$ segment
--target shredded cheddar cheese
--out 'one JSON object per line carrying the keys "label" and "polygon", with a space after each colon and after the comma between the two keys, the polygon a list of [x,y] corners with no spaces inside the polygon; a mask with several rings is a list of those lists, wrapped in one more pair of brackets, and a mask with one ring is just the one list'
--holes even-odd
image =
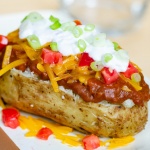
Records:
{"label": "shredded cheddar cheese", "polygon": [[76,69],[77,65],[77,61],[75,60],[75,56],[70,55],[72,56],[67,57],[63,60],[63,64],[58,64],[53,67],[53,69],[54,73],[58,76],[63,74],[67,71],[69,70],[73,70]]}
{"label": "shredded cheddar cheese", "polygon": [[47,127],[51,129],[53,133],[55,138],[60,140],[63,142],[61,143],[68,144],[70,146],[80,146],[81,144],[81,142],[83,137],[82,133],[80,136],[79,134],[75,135],[71,135],[71,134],[73,130],[72,128],[66,126],[62,126],[58,124],[39,118],[35,118],[30,116],[22,116],[22,114],[19,118],[20,126],[23,130],[27,129],[28,130],[25,134],[26,137],[29,137],[36,136],[37,132],[43,127]]}
{"label": "shredded cheddar cheese", "polygon": [[67,78],[71,76],[68,72],[67,74],[59,75],[61,76],[55,77],[55,79],[53,80],[57,81]]}
{"label": "shredded cheddar cheese", "polygon": [[13,62],[11,62],[11,63],[7,65],[3,68],[0,70],[0,76],[1,76],[7,72],[8,71],[22,64],[26,63],[27,60],[25,59],[21,59],[17,60]]}
{"label": "shredded cheddar cheese", "polygon": [[9,46],[6,46],[5,54],[4,55],[2,63],[2,68],[3,68],[9,64],[10,62],[10,58],[12,50],[12,45],[7,45]]}
{"label": "shredded cheddar cheese", "polygon": [[55,80],[55,76],[52,70],[50,65],[48,64],[44,64],[44,68],[46,71],[51,82],[53,88],[55,92],[59,92],[59,89],[58,84]]}
{"label": "shredded cheddar cheese", "polygon": [[42,72],[46,72],[43,65],[40,63],[37,64],[37,69],[41,71]]}
{"label": "shredded cheddar cheese", "polygon": [[133,81],[128,78],[127,79],[124,75],[120,74],[120,76],[122,79],[123,80],[131,84],[135,89],[137,91],[141,90],[142,88],[139,84]]}
{"label": "shredded cheddar cheese", "polygon": [[39,53],[40,55],[41,51],[36,51],[32,48],[25,42],[24,42],[20,43],[20,44],[26,53],[27,55],[30,59],[31,60],[35,60],[39,57]]}
{"label": "shredded cheddar cheese", "polygon": [[132,136],[128,136],[126,137],[118,138],[114,138],[107,140],[103,142],[102,140],[101,142],[101,146],[105,146],[109,149],[107,150],[112,150],[112,149],[120,147],[125,146],[130,143],[134,141],[134,137]]}
{"label": "shredded cheddar cheese", "polygon": [[[82,144],[82,139],[87,135],[81,134],[71,134],[73,133],[73,129],[69,127],[63,126],[49,121],[44,119],[38,118],[34,118],[30,116],[20,116],[19,118],[20,126],[23,130],[26,129],[28,129],[27,133],[25,133],[25,136],[28,137],[36,136],[36,134],[40,128],[44,127],[42,126],[50,128],[53,132],[55,138],[62,141],[63,144],[67,144],[70,146],[81,146]],[[114,138],[103,141],[104,140],[100,140],[100,145],[103,146],[107,147],[108,150],[112,150],[112,149],[120,147],[125,146],[130,143],[134,141],[134,137],[132,136],[126,136],[128,137],[118,138]]]}

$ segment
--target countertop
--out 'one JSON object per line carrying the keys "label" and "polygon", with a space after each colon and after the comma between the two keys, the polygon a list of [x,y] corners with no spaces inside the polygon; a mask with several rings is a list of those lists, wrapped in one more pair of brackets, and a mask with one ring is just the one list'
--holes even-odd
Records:
{"label": "countertop", "polygon": [[[131,31],[121,35],[117,37],[110,37],[113,41],[117,41],[121,46],[124,49],[128,51],[131,59],[134,62],[143,70],[144,75],[150,78],[150,5],[148,5],[144,15],[140,21],[138,23],[138,28],[135,29]],[[48,10],[53,9],[59,9],[60,7],[59,0],[13,0],[14,1],[8,0],[1,0],[0,11],[0,15],[8,14],[13,13],[17,13],[27,11],[31,11],[44,9]]]}

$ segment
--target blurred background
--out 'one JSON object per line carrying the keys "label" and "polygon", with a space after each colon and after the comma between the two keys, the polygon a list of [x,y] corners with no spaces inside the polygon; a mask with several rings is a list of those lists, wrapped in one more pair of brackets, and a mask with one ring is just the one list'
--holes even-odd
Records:
{"label": "blurred background", "polygon": [[[140,68],[142,68],[144,75],[150,78],[150,49],[150,4],[149,0],[12,0],[14,1],[8,0],[1,0],[0,11],[0,23],[1,21],[1,17],[8,16],[11,14],[16,14],[24,12],[47,10],[51,12],[51,10],[55,11],[59,11],[62,15],[70,15],[71,18],[80,19],[84,23],[94,23],[98,27],[101,32],[106,32],[108,37],[113,41],[115,41],[119,43],[121,47],[129,52],[130,57],[132,61],[139,65]],[[7,25],[11,26],[11,22]]]}
{"label": "blurred background", "polygon": [[144,13],[146,9],[148,0],[64,0],[60,2],[62,2],[62,6],[72,17],[77,18],[81,20],[85,23],[89,22],[90,23],[94,23],[100,31],[104,32],[112,36],[121,34],[130,30],[134,27],[144,14]]}

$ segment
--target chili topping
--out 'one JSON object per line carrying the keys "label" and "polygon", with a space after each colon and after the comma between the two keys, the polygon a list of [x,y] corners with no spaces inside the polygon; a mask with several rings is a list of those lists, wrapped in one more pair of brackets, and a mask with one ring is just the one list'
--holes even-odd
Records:
{"label": "chili topping", "polygon": [[137,65],[130,61],[127,52],[120,47],[118,43],[109,41],[104,33],[98,33],[94,25],[92,24],[82,25],[82,23],[77,23],[77,21],[66,22],[62,22],[59,18],[52,16],[47,20],[38,13],[34,12],[26,16],[22,21],[19,29],[10,33],[5,37],[1,35],[0,39],[5,39],[5,43],[0,41],[0,62],[1,67],[0,76],[11,69],[15,67],[15,68],[24,72],[28,69],[36,74],[41,80],[50,80],[51,83],[55,92],[59,92],[59,86],[62,86],[67,89],[71,89],[74,93],[79,95],[85,102],[94,102],[96,103],[105,100],[111,103],[120,104],[129,99],[133,101],[137,105],[143,105],[150,97],[149,87],[146,83],[140,69]]}

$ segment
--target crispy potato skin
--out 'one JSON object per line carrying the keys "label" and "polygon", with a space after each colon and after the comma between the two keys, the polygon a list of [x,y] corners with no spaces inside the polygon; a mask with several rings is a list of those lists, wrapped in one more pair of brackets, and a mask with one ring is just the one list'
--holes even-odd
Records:
{"label": "crispy potato skin", "polygon": [[0,94],[2,99],[7,103],[23,111],[31,113],[49,118],[55,121],[64,125],[69,126],[82,132],[87,132],[95,134],[102,137],[121,137],[130,135],[134,135],[144,129],[145,125],[147,121],[148,113],[147,103],[143,106],[135,106],[131,108],[126,108],[122,106],[116,105],[103,105],[98,103],[94,103],[86,102],[81,99],[76,100],[71,96],[62,91],[58,93],[54,92],[52,87],[49,82],[45,82],[34,77],[28,77],[24,76],[15,70],[11,70],[4,75],[0,78]]}

